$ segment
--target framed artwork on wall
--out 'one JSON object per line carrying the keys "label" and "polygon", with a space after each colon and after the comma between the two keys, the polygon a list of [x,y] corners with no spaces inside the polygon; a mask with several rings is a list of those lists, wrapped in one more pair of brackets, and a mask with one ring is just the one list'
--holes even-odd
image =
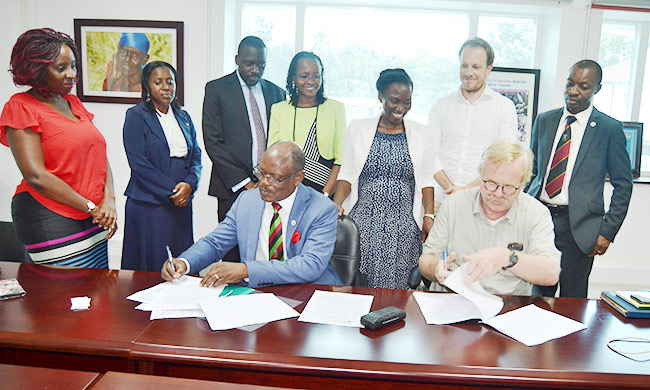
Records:
{"label": "framed artwork on wall", "polygon": [[635,178],[639,177],[641,173],[641,162],[643,138],[643,123],[635,122],[623,122],[623,129],[626,140],[626,148],[629,155],[632,171]]}
{"label": "framed artwork on wall", "polygon": [[141,98],[141,86],[140,79],[143,67],[150,61],[164,61],[173,65],[178,70],[177,91],[178,102],[183,105],[184,99],[183,76],[183,22],[122,20],[86,19],[74,19],[75,42],[79,49],[77,95],[82,101],[91,102],[137,104]]}
{"label": "framed artwork on wall", "polygon": [[487,83],[489,87],[512,100],[515,106],[517,114],[519,135],[521,141],[524,141],[526,145],[530,145],[530,141],[533,122],[537,114],[539,88],[540,70],[536,69],[504,68],[502,67],[494,67],[487,79]]}

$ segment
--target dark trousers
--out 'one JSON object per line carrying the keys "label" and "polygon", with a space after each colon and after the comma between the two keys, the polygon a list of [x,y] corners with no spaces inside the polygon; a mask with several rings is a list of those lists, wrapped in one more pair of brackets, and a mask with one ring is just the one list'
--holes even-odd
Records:
{"label": "dark trousers", "polygon": [[[562,252],[561,261],[561,271],[559,284],[561,297],[572,297],[587,298],[588,280],[593,264],[593,258],[583,253],[577,245],[571,232],[568,209],[566,207],[562,209],[556,209],[549,207],[554,222],[555,238],[555,244],[558,250]],[[533,295],[554,296],[558,286],[557,284],[553,286],[541,286],[535,285],[533,289]]]}
{"label": "dark trousers", "polygon": [[[228,199],[218,198],[218,221],[221,223],[226,217],[227,213],[235,202],[236,198],[232,199]],[[236,262],[240,262],[240,254],[238,246],[235,246],[223,256],[223,261]]]}

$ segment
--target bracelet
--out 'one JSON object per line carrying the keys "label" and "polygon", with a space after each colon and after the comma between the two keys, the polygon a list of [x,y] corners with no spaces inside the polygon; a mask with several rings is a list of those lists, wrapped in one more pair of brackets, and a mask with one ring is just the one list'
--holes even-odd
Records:
{"label": "bracelet", "polygon": [[436,218],[435,214],[426,213],[425,212],[424,217],[428,217],[432,219],[433,220],[435,220],[435,216]]}

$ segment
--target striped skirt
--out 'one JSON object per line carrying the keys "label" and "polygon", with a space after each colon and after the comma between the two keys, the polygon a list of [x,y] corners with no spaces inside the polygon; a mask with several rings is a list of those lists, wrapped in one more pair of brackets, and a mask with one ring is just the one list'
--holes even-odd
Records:
{"label": "striped skirt", "polygon": [[27,191],[15,195],[12,201],[12,211],[13,223],[19,240],[23,242],[32,261],[37,264],[59,265],[94,268],[108,268],[108,259],[106,235],[108,231],[93,223],[90,217],[83,220],[76,220],[64,217],[51,211],[39,203]]}

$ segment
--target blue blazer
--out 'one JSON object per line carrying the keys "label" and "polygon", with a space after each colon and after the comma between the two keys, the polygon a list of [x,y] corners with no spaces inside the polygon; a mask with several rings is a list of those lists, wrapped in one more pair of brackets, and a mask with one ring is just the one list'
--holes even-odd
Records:
{"label": "blue blazer", "polygon": [[[594,248],[599,235],[613,241],[626,215],[633,187],[633,181],[630,160],[626,148],[625,136],[620,122],[600,112],[594,108],[587,124],[583,138],[579,148],[569,185],[569,202],[568,207],[571,232],[581,251],[587,255]],[[532,131],[531,148],[535,156],[533,175],[526,189],[530,195],[539,198],[546,172],[551,156],[556,133],[564,108],[543,112],[536,119]],[[607,173],[614,188],[608,212],[604,208],[604,199],[603,190]]]}
{"label": "blue blazer", "polygon": [[[132,199],[157,204],[167,204],[173,202],[168,198],[173,194],[173,190],[177,183],[169,177],[171,160],[169,147],[156,113],[151,113],[145,104],[141,102],[127,111],[123,131],[123,141],[126,153],[131,170],[131,177],[124,194]],[[201,151],[198,145],[194,125],[188,113],[182,110],[174,109],[174,114],[183,132],[188,146],[188,154],[186,158],[187,175],[183,181],[187,182],[192,188],[195,194],[199,182],[201,169]]]}
{"label": "blue blazer", "polygon": [[[338,220],[338,209],[333,202],[313,189],[300,184],[297,188],[297,193],[290,215],[287,227],[287,235],[284,239],[286,254],[286,260],[257,261],[255,258],[265,203],[260,197],[259,189],[244,191],[237,199],[228,213],[225,220],[219,224],[215,230],[197,242],[179,256],[186,259],[190,265],[191,271],[196,273],[210,264],[221,259],[226,252],[238,244],[242,261],[247,265],[249,276],[249,286],[254,287],[270,286],[280,284],[309,283],[341,285],[342,281],[330,265],[330,260],[335,245]],[[295,243],[290,239],[296,230],[301,234],[300,240]]]}

